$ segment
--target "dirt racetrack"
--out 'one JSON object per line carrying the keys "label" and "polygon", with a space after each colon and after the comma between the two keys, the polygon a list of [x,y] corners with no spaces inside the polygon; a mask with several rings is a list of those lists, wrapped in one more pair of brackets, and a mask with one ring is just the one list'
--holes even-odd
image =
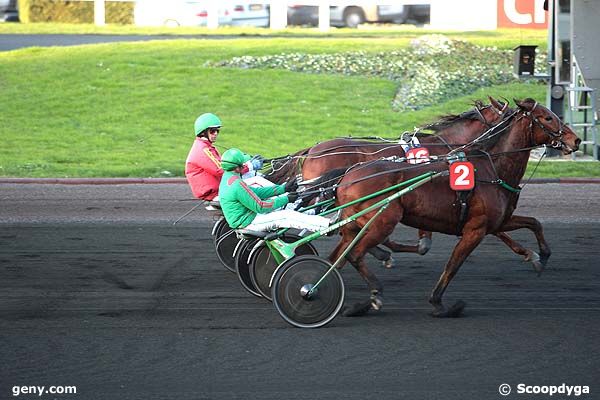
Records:
{"label": "dirt racetrack", "polygon": [[[269,302],[246,294],[235,276],[218,264],[212,245],[210,215],[199,211],[175,226],[171,223],[192,206],[185,185],[62,186],[58,185],[1,185],[0,200],[0,398],[12,398],[11,387],[25,385],[76,385],[77,395],[41,396],[62,399],[254,399],[338,398],[361,399],[497,399],[499,384],[511,384],[514,398],[533,398],[516,392],[518,385],[588,385],[592,394],[579,398],[596,399],[600,390],[597,339],[600,335],[600,271],[598,267],[600,230],[599,185],[529,185],[523,193],[518,213],[540,218],[553,253],[547,270],[539,279],[530,267],[494,237],[487,238],[463,266],[444,297],[448,304],[460,298],[468,303],[464,318],[441,320],[430,318],[427,298],[457,238],[436,234],[429,255],[397,255],[403,266],[386,271],[371,258],[370,264],[386,287],[383,311],[359,318],[338,317],[323,329],[303,330],[286,325]],[[347,289],[347,303],[366,297],[366,288],[354,270],[347,266],[342,272]],[[414,241],[414,230],[400,227],[394,237],[402,241]],[[534,246],[533,234],[518,231],[513,236],[527,246]],[[333,246],[335,236],[317,242],[322,255]]]}

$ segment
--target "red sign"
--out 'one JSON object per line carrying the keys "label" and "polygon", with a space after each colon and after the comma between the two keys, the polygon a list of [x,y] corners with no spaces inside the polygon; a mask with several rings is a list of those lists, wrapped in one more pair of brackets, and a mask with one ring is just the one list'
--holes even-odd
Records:
{"label": "red sign", "polygon": [[405,153],[406,158],[408,163],[413,164],[417,164],[431,161],[430,160],[428,150],[423,147],[418,147],[416,148],[412,148]]}
{"label": "red sign", "polygon": [[518,28],[541,29],[547,29],[548,12],[543,9],[544,0],[497,0],[498,28]]}
{"label": "red sign", "polygon": [[466,161],[464,162],[455,162],[449,165],[450,179],[450,186],[453,190],[458,191],[473,190],[475,183],[475,178],[474,167],[471,162]]}

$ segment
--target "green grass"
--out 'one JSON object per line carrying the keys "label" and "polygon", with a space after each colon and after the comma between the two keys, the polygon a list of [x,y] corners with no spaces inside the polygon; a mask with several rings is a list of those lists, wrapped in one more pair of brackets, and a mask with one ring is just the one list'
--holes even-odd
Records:
{"label": "green grass", "polygon": [[[363,136],[367,135],[396,136],[403,131],[433,120],[438,115],[466,111],[473,99],[484,99],[488,95],[520,98],[533,97],[544,102],[545,86],[523,83],[486,88],[442,104],[415,112],[399,114],[391,110],[391,103],[396,87],[394,83],[383,79],[329,75],[303,74],[279,70],[251,70],[204,67],[205,62],[240,55],[276,54],[282,52],[330,52],[351,50],[380,51],[404,46],[408,39],[322,38],[274,38],[270,39],[182,40],[108,44],[60,48],[36,48],[0,53],[0,99],[3,109],[0,119],[0,176],[51,177],[182,176],[185,159],[193,138],[193,122],[200,113],[209,111],[218,114],[225,123],[218,143],[221,149],[234,146],[270,157],[289,153],[326,139],[344,135]],[[574,172],[559,166],[546,167],[544,162],[537,176],[600,176],[600,167],[576,167]],[[547,175],[547,168],[559,168]]]}
{"label": "green grass", "polygon": [[[594,177],[600,177],[600,163],[596,161],[577,162],[563,161],[542,161],[536,171],[534,177],[539,178],[574,177],[585,178]],[[528,167],[527,173],[524,179],[528,178],[530,174],[535,168],[538,163],[530,161]]]}

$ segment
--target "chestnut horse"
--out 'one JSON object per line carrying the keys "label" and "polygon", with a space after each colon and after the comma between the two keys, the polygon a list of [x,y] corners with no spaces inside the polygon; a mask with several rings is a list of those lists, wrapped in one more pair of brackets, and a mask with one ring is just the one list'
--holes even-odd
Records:
{"label": "chestnut horse", "polygon": [[[396,142],[378,142],[359,140],[347,138],[339,138],[320,143],[308,149],[303,150],[295,154],[280,165],[274,165],[274,171],[265,177],[274,182],[284,182],[300,172],[304,181],[320,177],[332,170],[350,167],[356,164],[393,156],[405,157],[404,148]],[[448,115],[443,117],[438,121],[421,128],[432,132],[432,134],[417,133],[417,136],[422,144],[427,147],[431,155],[441,155],[446,154],[455,147],[462,145],[469,142],[501,121],[507,110],[508,103],[503,104],[490,97],[491,105],[485,105],[477,100],[473,109],[458,115]],[[406,245],[387,240],[382,244],[394,252],[411,252],[425,255],[431,246],[431,232],[419,230],[419,241],[417,245]],[[387,268],[392,266],[391,253],[377,247],[368,251],[384,263]],[[513,250],[518,249],[517,245],[507,234],[503,239]]]}
{"label": "chestnut horse", "polygon": [[[515,189],[523,177],[531,149],[541,145],[547,145],[561,149],[566,155],[578,149],[580,140],[570,128],[562,123],[554,113],[531,99],[516,102],[518,109],[512,111],[503,121],[477,141],[458,149],[466,152],[468,158],[475,166],[477,184],[468,198],[468,212],[464,221],[460,221],[459,211],[455,206],[457,195],[449,186],[449,180],[446,176],[428,183],[394,201],[378,218],[376,223],[377,229],[369,229],[346,257],[366,281],[371,292],[370,300],[345,309],[344,315],[358,315],[372,309],[379,309],[383,304],[383,287],[374,274],[370,272],[363,258],[367,250],[384,242],[399,222],[415,228],[452,235],[460,237],[429,300],[434,308],[432,315],[438,317],[448,317],[460,315],[465,305],[461,300],[448,309],[442,304],[442,297],[448,285],[466,258],[479,244],[487,233],[493,235],[526,227],[531,229],[532,220],[539,226],[539,221],[532,218],[512,216],[517,205],[518,194],[501,185],[501,180]],[[366,167],[349,171],[340,181],[336,194],[337,204],[344,204],[428,171],[441,171],[449,168],[445,162],[432,163],[418,168],[398,170],[398,163],[378,161]],[[364,225],[375,214],[372,212],[340,228],[341,240],[330,256],[330,260],[335,261]],[[343,209],[343,216],[347,217],[382,199],[384,195]],[[377,174],[373,179],[363,179]]]}

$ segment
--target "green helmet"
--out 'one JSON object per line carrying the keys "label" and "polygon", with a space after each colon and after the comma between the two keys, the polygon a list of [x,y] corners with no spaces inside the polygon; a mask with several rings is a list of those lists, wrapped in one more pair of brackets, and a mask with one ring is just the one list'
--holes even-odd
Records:
{"label": "green helmet", "polygon": [[198,117],[195,122],[194,127],[196,137],[201,134],[205,130],[208,128],[218,128],[222,126],[221,120],[214,114],[210,113],[205,113]]}
{"label": "green helmet", "polygon": [[221,159],[221,165],[224,170],[229,171],[233,170],[238,167],[241,167],[249,158],[240,150],[236,148],[230,148],[224,153]]}

